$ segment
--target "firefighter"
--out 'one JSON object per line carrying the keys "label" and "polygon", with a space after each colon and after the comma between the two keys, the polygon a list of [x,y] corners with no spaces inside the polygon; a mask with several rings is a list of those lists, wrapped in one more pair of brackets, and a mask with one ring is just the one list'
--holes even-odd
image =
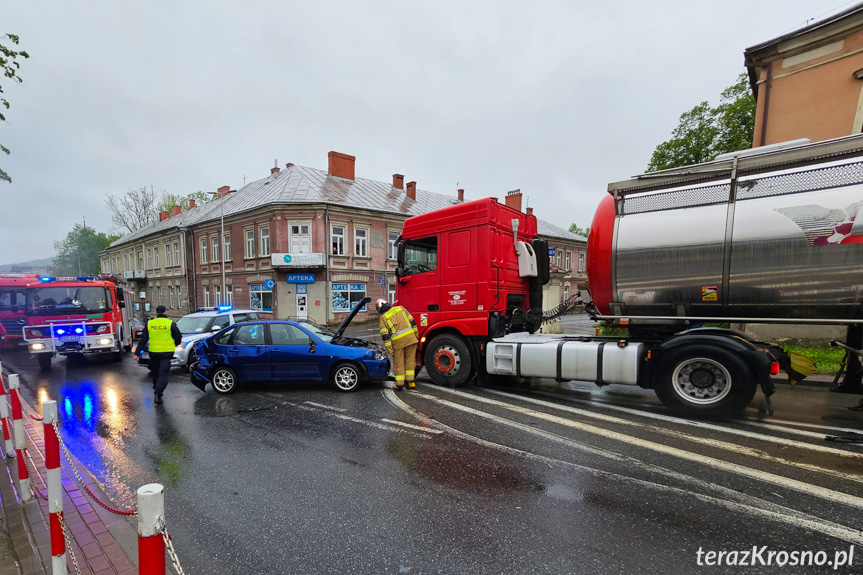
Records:
{"label": "firefighter", "polygon": [[415,381],[416,354],[418,341],[418,332],[416,324],[412,316],[405,308],[398,306],[392,307],[385,299],[377,299],[375,306],[380,316],[380,332],[387,350],[393,357],[393,367],[396,383],[396,390],[401,391],[407,382],[407,388],[415,388]]}
{"label": "firefighter", "polygon": [[156,404],[162,404],[162,396],[168,384],[168,377],[175,348],[182,342],[182,335],[175,323],[166,316],[166,307],[161,305],[156,308],[157,317],[148,321],[139,340],[137,348],[133,357],[137,361],[142,351],[149,345],[149,362],[148,366],[151,371]]}

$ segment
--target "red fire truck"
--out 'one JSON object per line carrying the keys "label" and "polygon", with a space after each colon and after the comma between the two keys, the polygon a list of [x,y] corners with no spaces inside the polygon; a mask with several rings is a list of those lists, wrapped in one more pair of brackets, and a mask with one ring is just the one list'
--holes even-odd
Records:
{"label": "red fire truck", "polygon": [[2,347],[11,347],[22,343],[22,327],[25,322],[25,291],[26,285],[35,281],[39,276],[35,274],[4,273],[0,275],[0,320],[7,333]]}
{"label": "red fire truck", "polygon": [[26,308],[27,324],[24,328],[23,335],[31,353],[36,356],[42,370],[50,369],[52,356],[81,357],[87,355],[111,353],[113,361],[121,361],[123,352],[131,350],[133,335],[132,293],[122,278],[111,274],[103,274],[96,277],[43,277],[26,286]]}

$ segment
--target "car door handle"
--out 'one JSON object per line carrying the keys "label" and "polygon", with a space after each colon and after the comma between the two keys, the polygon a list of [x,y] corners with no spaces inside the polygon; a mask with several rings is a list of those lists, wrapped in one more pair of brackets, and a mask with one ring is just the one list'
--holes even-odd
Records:
{"label": "car door handle", "polygon": [[236,355],[238,352],[238,350],[234,349],[230,349],[229,351],[228,349],[228,354],[231,355]]}
{"label": "car door handle", "polygon": [[439,307],[437,304],[431,304],[427,306],[427,311],[438,311]]}

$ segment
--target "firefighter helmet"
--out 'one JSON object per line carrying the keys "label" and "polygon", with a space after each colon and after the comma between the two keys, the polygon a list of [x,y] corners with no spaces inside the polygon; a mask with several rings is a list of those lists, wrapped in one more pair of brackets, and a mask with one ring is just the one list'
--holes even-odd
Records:
{"label": "firefighter helmet", "polygon": [[391,306],[386,300],[382,299],[378,299],[375,303],[376,310],[381,314],[382,314],[389,310]]}

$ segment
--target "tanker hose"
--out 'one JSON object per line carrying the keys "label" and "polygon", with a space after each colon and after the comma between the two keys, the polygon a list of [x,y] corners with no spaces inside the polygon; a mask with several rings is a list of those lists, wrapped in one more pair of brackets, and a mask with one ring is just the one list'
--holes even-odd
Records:
{"label": "tanker hose", "polygon": [[561,317],[575,312],[578,307],[583,304],[579,292],[571,296],[558,306],[545,312],[534,310],[525,311],[520,308],[513,309],[513,316],[525,315],[525,322],[539,325],[553,321]]}

